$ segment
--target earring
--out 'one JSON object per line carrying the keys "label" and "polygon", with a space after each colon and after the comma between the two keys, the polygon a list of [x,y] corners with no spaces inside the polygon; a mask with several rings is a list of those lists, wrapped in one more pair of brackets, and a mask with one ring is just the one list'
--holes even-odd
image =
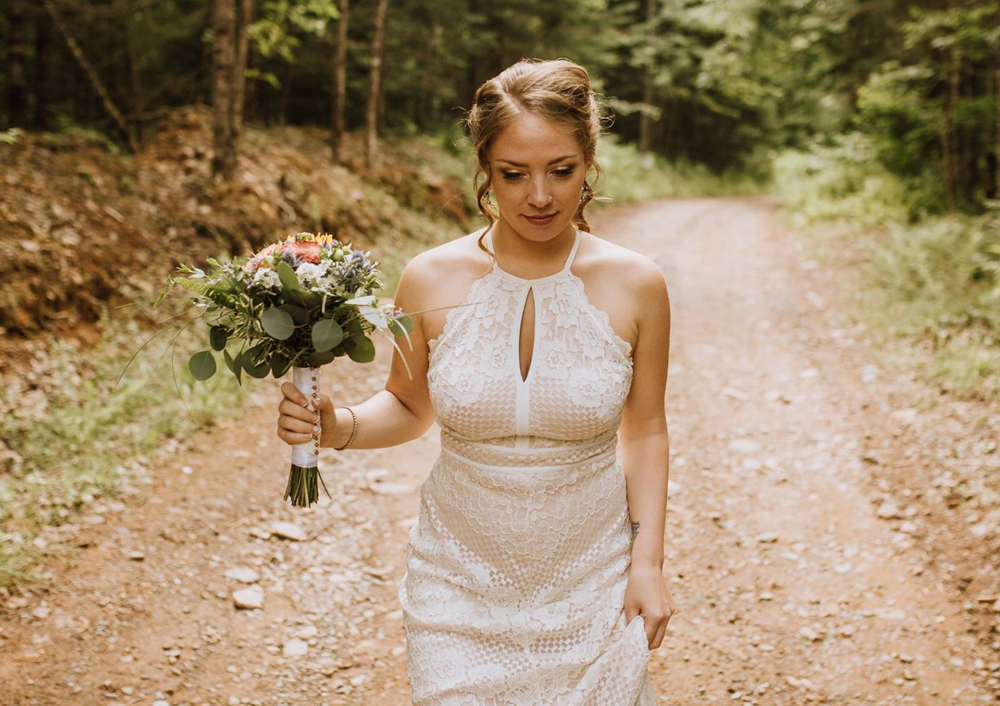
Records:
{"label": "earring", "polygon": [[583,192],[580,199],[580,203],[584,203],[593,197],[594,191],[590,184],[585,181],[583,188]]}
{"label": "earring", "polygon": [[484,200],[487,205],[493,206],[492,198],[491,195],[491,191],[487,191],[484,196]]}

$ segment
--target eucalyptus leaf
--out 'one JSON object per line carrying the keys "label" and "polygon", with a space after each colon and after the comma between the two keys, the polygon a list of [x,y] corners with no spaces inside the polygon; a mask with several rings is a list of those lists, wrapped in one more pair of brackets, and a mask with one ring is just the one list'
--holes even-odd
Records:
{"label": "eucalyptus leaf", "polygon": [[312,342],[314,347],[317,352],[323,352],[334,348],[344,339],[344,332],[340,325],[336,320],[327,318],[320,320],[314,324],[311,330]]}
{"label": "eucalyptus leaf", "polygon": [[376,308],[364,305],[358,306],[361,316],[378,328],[383,328],[387,326],[388,322],[386,317],[382,311]]}
{"label": "eucalyptus leaf", "polygon": [[226,346],[228,338],[228,330],[224,327],[215,325],[210,328],[210,344],[213,349],[217,351],[222,351]]}
{"label": "eucalyptus leaf", "polygon": [[217,365],[212,352],[207,350],[195,353],[189,360],[188,367],[193,377],[197,380],[205,380],[212,377],[216,371]]}
{"label": "eucalyptus leaf", "polygon": [[229,370],[235,375],[237,372],[236,362],[230,354],[228,349],[223,349],[224,360]]}
{"label": "eucalyptus leaf", "polygon": [[287,371],[290,366],[290,360],[280,353],[276,352],[271,356],[271,370],[274,378],[276,379],[282,377]]}
{"label": "eucalyptus leaf", "polygon": [[314,292],[301,289],[291,291],[287,292],[287,299],[294,304],[302,306],[306,308],[311,308],[319,306],[322,301],[322,296]]}
{"label": "eucalyptus leaf", "polygon": [[397,337],[406,335],[406,333],[412,332],[413,327],[412,318],[408,315],[403,315],[395,319],[390,320],[388,326],[389,330]]}
{"label": "eucalyptus leaf", "polygon": [[246,372],[253,377],[259,379],[266,377],[271,370],[271,366],[270,361],[266,359],[258,363],[253,363],[250,355],[243,355],[243,367]]}
{"label": "eucalyptus leaf", "polygon": [[311,352],[307,357],[308,364],[312,366],[320,366],[331,362],[336,358],[336,354],[332,351]]}
{"label": "eucalyptus leaf", "polygon": [[375,301],[376,297],[375,295],[366,295],[346,300],[344,303],[354,305],[370,305]]}
{"label": "eucalyptus leaf", "polygon": [[298,280],[294,270],[287,262],[281,261],[275,268],[281,282],[284,291],[290,292],[300,290],[301,286]]}
{"label": "eucalyptus leaf", "polygon": [[278,308],[288,313],[293,320],[296,326],[303,326],[309,324],[309,315],[307,311],[301,307],[293,304],[281,304]]}
{"label": "eucalyptus leaf", "polygon": [[261,317],[261,324],[265,331],[272,337],[278,340],[286,340],[291,337],[295,329],[295,324],[291,315],[286,311],[277,307],[271,307],[265,311]]}
{"label": "eucalyptus leaf", "polygon": [[375,349],[374,344],[369,338],[363,338],[360,340],[354,339],[355,345],[348,353],[349,357],[356,362],[362,363],[374,361],[375,355]]}

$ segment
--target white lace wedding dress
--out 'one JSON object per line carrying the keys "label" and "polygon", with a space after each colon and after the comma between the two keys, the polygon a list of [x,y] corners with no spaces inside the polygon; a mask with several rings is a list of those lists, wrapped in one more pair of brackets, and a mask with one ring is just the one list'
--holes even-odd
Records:
{"label": "white lace wedding dress", "polygon": [[[407,637],[407,669],[415,706],[652,706],[657,702],[648,672],[649,651],[642,615],[626,626],[623,605],[632,545],[624,475],[617,452],[617,432],[632,377],[631,345],[613,332],[606,313],[589,304],[582,281],[570,270],[582,236],[577,230],[572,250],[559,273],[526,280],[496,266],[472,284],[466,305],[449,310],[441,336],[429,342],[428,386],[441,430],[441,451],[421,489],[418,521],[410,531],[399,594]],[[529,289],[534,295],[534,347],[527,378],[521,379],[518,349],[521,321]]]}

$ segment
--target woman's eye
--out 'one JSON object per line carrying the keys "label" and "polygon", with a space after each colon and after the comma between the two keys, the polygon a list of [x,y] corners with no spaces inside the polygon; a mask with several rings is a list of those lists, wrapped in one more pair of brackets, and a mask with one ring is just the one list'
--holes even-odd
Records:
{"label": "woman's eye", "polygon": [[[555,175],[562,177],[567,177],[572,175],[574,171],[573,167],[556,170]],[[503,179],[510,181],[516,180],[522,176],[522,174],[515,172],[503,172]]]}

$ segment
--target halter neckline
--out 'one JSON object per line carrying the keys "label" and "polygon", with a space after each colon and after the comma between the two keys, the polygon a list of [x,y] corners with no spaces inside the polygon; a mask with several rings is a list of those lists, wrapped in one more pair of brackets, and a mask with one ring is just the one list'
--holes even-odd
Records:
{"label": "halter neckline", "polygon": [[[517,282],[532,284],[540,283],[555,279],[565,275],[571,272],[571,267],[579,247],[581,237],[579,228],[574,225],[575,231],[574,242],[570,252],[563,266],[559,271],[542,277],[534,278],[526,278],[515,275],[500,267],[498,263],[494,260],[492,268],[494,272]],[[485,239],[488,248],[493,250],[492,233],[492,227],[487,227]]]}

